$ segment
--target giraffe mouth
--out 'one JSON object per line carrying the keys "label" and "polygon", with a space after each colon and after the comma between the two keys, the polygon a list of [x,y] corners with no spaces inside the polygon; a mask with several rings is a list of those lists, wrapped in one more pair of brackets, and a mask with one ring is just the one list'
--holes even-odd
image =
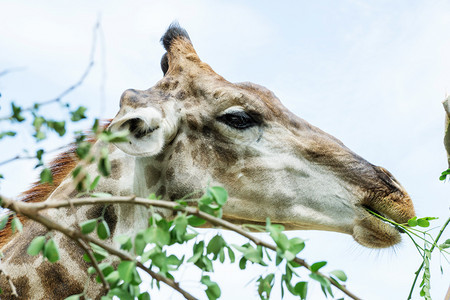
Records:
{"label": "giraffe mouth", "polygon": [[391,227],[396,230],[400,233],[405,233],[405,231],[400,227],[395,225],[394,223],[395,223],[399,224],[391,217],[387,214],[381,212],[371,207],[364,205],[362,206],[366,212],[370,217],[374,218],[383,223]]}

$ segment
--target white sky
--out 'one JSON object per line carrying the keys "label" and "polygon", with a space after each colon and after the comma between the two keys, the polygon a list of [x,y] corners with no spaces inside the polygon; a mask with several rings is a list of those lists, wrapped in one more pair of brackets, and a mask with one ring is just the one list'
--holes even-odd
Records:
{"label": "white sky", "polygon": [[[104,47],[97,46],[96,65],[83,85],[66,98],[72,103],[89,106],[90,116],[113,117],[117,111],[120,94],[127,88],[147,89],[163,76],[159,64],[163,49],[158,40],[169,24],[176,19],[187,29],[200,57],[231,82],[251,81],[265,86],[274,91],[287,107],[304,119],[339,138],[350,148],[371,162],[385,167],[395,175],[412,196],[418,216],[438,216],[445,220],[449,214],[449,185],[438,181],[439,174],[446,168],[446,159],[442,143],[444,114],[441,103],[450,88],[450,4],[446,1],[263,1],[76,1],[4,1],[0,2],[0,71],[9,68],[22,67],[26,69],[0,77],[0,117],[7,112],[10,99],[25,106],[37,101],[50,99],[78,80],[87,65],[92,41],[92,29],[100,13]],[[420,260],[410,242],[406,241],[394,250],[369,250],[357,245],[350,236],[312,231],[296,231],[288,234],[309,239],[303,255],[309,262],[328,260],[329,270],[344,269],[349,277],[348,288],[365,299],[405,299]],[[223,299],[257,299],[256,291],[249,282],[260,269],[256,267],[244,272],[235,267],[217,265],[216,279],[221,282]],[[1,193],[11,196],[16,195],[34,180],[36,173],[28,170],[30,163],[19,162],[0,168],[7,179],[1,185]],[[442,258],[444,276],[439,271],[440,256],[435,255],[432,276],[432,294],[435,299],[443,299],[449,283],[449,267]],[[5,139],[0,144],[2,160],[30,145],[30,139],[20,138],[13,141]],[[191,271],[185,271],[181,277],[187,280],[185,287],[199,290]],[[322,299],[321,290],[316,288],[311,291],[310,299]],[[165,293],[159,297],[177,299],[177,294]],[[102,81],[106,85],[103,105],[101,91]],[[235,235],[224,233],[234,241]],[[275,292],[274,300],[281,295]]]}

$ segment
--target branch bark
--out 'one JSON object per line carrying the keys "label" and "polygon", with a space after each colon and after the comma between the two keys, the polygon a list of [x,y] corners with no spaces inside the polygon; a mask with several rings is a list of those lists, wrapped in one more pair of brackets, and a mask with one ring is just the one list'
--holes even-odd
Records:
{"label": "branch bark", "polygon": [[[216,226],[219,226],[234,231],[247,238],[256,244],[276,252],[277,250],[276,246],[270,243],[263,241],[241,227],[219,218],[217,218],[201,211],[196,207],[185,207],[175,202],[159,200],[153,200],[131,196],[126,197],[92,198],[85,198],[71,199],[70,203],[66,200],[62,201],[50,202],[26,203],[14,201],[10,199],[3,199],[2,206],[11,209],[43,224],[46,226],[50,226],[49,220],[45,220],[46,224],[36,219],[38,216],[42,221],[42,217],[38,212],[45,209],[75,206],[101,204],[122,204],[141,205],[147,207],[153,206],[170,209],[176,211],[182,211],[199,217],[207,221]],[[131,257],[124,258],[124,254],[88,236],[83,235],[78,231],[77,238],[85,237],[87,241],[95,243],[109,252],[123,259],[130,260],[134,259]],[[331,284],[351,298],[356,300],[361,299],[348,290],[345,286],[341,285],[328,276],[316,271],[316,273],[328,279]],[[311,271],[311,266],[304,260],[297,257],[293,261]],[[142,269],[152,276],[161,276],[148,269]],[[171,282],[170,286],[178,291],[178,283]],[[48,227],[65,233],[59,229],[61,227],[58,223],[58,228]],[[70,233],[69,237],[75,233]]]}

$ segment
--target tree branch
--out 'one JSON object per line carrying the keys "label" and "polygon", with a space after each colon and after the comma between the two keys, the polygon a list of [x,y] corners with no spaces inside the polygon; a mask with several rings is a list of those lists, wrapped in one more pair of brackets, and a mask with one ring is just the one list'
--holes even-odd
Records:
{"label": "tree branch", "polygon": [[[277,248],[272,244],[259,239],[249,232],[244,230],[242,227],[200,211],[197,207],[185,207],[175,202],[159,200],[153,200],[131,196],[126,197],[92,198],[80,198],[71,200],[72,205],[78,206],[83,205],[106,204],[122,204],[141,205],[147,207],[154,206],[169,209],[176,211],[182,211],[199,217],[215,225],[234,231],[247,238],[256,244],[264,247],[276,252]],[[45,209],[67,207],[71,206],[69,202],[64,200],[60,201],[50,202],[26,203],[9,200],[4,199],[2,205],[26,216],[39,216],[38,211]],[[344,286],[337,283],[331,278],[317,271],[316,273],[326,278],[338,289],[353,299],[360,299]],[[311,266],[304,260],[296,257],[293,261],[311,271]],[[105,249],[109,251],[106,247]]]}
{"label": "tree branch", "polygon": [[84,249],[84,250],[89,257],[93,265],[93,266],[99,275],[100,280],[101,279],[103,286],[106,291],[106,294],[110,289],[110,287],[104,276],[103,272],[100,269],[92,251],[88,245],[81,239],[77,239],[76,241],[81,248]]}
{"label": "tree branch", "polygon": [[[118,257],[123,260],[135,261],[135,258],[108,245],[90,236],[82,234],[80,230],[75,230],[61,225],[38,213],[42,208],[35,208],[31,203],[17,201],[4,197],[0,196],[0,199],[3,207],[10,209],[27,217],[39,223],[52,230],[56,230],[62,233],[71,239],[76,241],[80,239],[86,242],[93,243],[109,252],[109,253]],[[137,265],[144,271],[158,281],[163,282],[182,294],[186,299],[195,300],[196,298],[180,287],[178,283],[170,279],[160,275],[152,271],[137,261]],[[69,201],[61,201],[61,204],[66,204],[59,207],[70,207]],[[77,201],[72,201],[73,205],[78,205]],[[103,203],[107,203],[105,200]]]}

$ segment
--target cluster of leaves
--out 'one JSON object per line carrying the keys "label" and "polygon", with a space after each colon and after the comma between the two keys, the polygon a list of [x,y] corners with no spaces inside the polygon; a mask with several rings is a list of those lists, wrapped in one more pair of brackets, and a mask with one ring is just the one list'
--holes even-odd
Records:
{"label": "cluster of leaves", "polygon": [[[268,218],[265,229],[277,246],[275,261],[276,267],[285,262],[285,270],[281,277],[280,281],[282,297],[284,297],[284,286],[293,295],[298,296],[302,299],[306,299],[308,288],[308,281],[302,281],[292,282],[296,278],[301,278],[296,269],[303,266],[296,261],[296,257],[305,247],[305,241],[297,237],[289,239],[283,232],[284,226],[277,224],[272,224]],[[330,272],[328,277],[319,272],[328,262],[320,261],[311,265],[310,269],[309,278],[319,283],[325,296],[331,295],[334,298],[329,277],[334,281],[333,283],[338,285],[346,281],[347,277],[343,271],[337,270]],[[240,267],[244,268],[247,260],[257,264],[266,265],[263,260],[263,252],[261,246],[253,247],[248,243],[241,246],[234,246],[245,255],[240,260]],[[271,273],[265,276],[261,276],[257,279],[258,285],[258,293],[262,299],[269,299],[273,287],[275,283],[275,274]],[[270,256],[266,253],[268,260],[271,260]]]}
{"label": "cluster of leaves", "polygon": [[[409,293],[408,299],[410,300],[418,277],[422,272],[422,280],[420,284],[420,296],[428,300],[431,299],[430,290],[431,285],[430,266],[431,255],[434,249],[438,248],[443,257],[448,261],[445,255],[449,253],[445,250],[450,247],[450,239],[447,239],[444,243],[439,245],[437,244],[443,232],[450,222],[450,217],[444,224],[435,238],[430,233],[430,221],[439,219],[435,217],[428,217],[418,218],[417,216],[410,219],[405,224],[401,224],[386,218],[368,209],[367,210],[372,214],[386,222],[387,222],[398,228],[403,232],[406,233],[415,246],[421,257],[422,261],[421,265],[415,273],[415,277]],[[419,245],[423,242],[423,246]]]}
{"label": "cluster of leaves", "polygon": [[[0,117],[0,122],[9,122],[16,129],[10,130],[0,131],[0,140],[7,137],[15,137],[19,133],[17,123],[26,124],[32,127],[33,133],[34,141],[38,143],[46,139],[50,132],[55,132],[60,138],[66,134],[67,121],[69,118],[71,122],[77,122],[87,118],[85,114],[87,108],[83,106],[79,106],[73,110],[69,102],[63,102],[61,98],[58,98],[40,103],[35,103],[30,107],[25,108],[16,104],[12,101],[10,114]],[[62,117],[58,120],[53,119],[42,112],[41,108],[48,105],[58,103],[63,110],[67,111],[67,117]],[[44,165],[43,158],[44,154],[46,153],[44,149],[38,149],[33,155],[29,155],[30,151],[29,149],[24,149],[25,156],[18,156],[14,159],[24,158],[29,159],[35,158],[37,162],[35,169]],[[43,168],[40,174],[41,182],[47,182],[52,183],[52,178],[50,170],[47,168]],[[0,179],[4,176],[0,174]]]}
{"label": "cluster of leaves", "polygon": [[[169,221],[154,211],[153,206],[148,209],[149,219],[147,228],[139,231],[134,236],[124,235],[114,237],[114,241],[120,249],[127,252],[133,259],[129,260],[122,260],[118,263],[113,263],[107,250],[97,244],[89,243],[89,247],[104,278],[110,287],[108,294],[101,299],[112,299],[115,295],[121,299],[151,299],[147,291],[141,291],[140,286],[142,282],[138,269],[144,267],[162,276],[174,280],[174,273],[182,264],[191,263],[202,271],[199,281],[205,288],[205,293],[209,300],[218,299],[221,295],[221,290],[218,284],[212,280],[209,274],[214,271],[213,262],[218,261],[224,263],[227,257],[233,264],[236,260],[235,249],[242,254],[238,264],[241,269],[246,269],[248,262],[265,266],[274,259],[267,253],[267,248],[248,242],[242,245],[228,244],[220,234],[215,235],[207,244],[204,240],[198,240],[193,244],[192,255],[188,257],[169,254],[169,246],[177,244],[183,244],[197,237],[198,233],[192,228],[205,224],[205,220],[195,215],[188,214],[179,209],[187,206],[188,201],[184,199],[176,201],[180,204],[174,209],[179,210],[176,217]],[[298,270],[303,265],[295,261],[296,257],[305,247],[305,241],[297,237],[289,239],[283,232],[284,226],[272,224],[268,218],[265,229],[276,244],[275,264],[279,268],[284,262],[285,270],[282,274],[280,283],[283,297],[286,289],[290,293],[302,299],[307,299],[308,281],[304,280],[299,281],[294,279],[299,278]],[[220,187],[209,187],[200,199],[195,199],[198,203],[199,210],[214,216],[222,216],[222,206],[226,203],[228,196],[226,190]],[[328,263],[321,261],[311,265],[309,271],[309,277],[320,284],[325,295],[333,295],[330,279],[335,285],[344,282],[348,279],[344,272],[337,270],[330,272],[328,277],[319,272]],[[51,234],[45,236],[38,236],[29,244],[28,251],[29,255],[37,255],[42,254],[44,258],[51,262],[59,261],[59,250]],[[107,240],[110,236],[110,230],[102,214],[99,218],[87,220],[79,224],[82,234],[96,234],[100,240]],[[269,299],[272,289],[276,282],[276,273],[271,273],[256,279],[257,289],[261,299]],[[92,265],[87,272],[95,276],[98,283],[102,282],[96,268]],[[69,300],[82,299],[86,295],[82,294],[70,296]],[[86,253],[82,258],[88,262],[93,263],[90,256]],[[159,281],[153,279],[151,285],[159,287]],[[150,200],[158,200],[154,195],[149,195]]]}
{"label": "cluster of leaves", "polygon": [[450,168],[448,168],[448,169],[442,172],[439,178],[441,181],[445,181],[448,175],[450,178]]}

